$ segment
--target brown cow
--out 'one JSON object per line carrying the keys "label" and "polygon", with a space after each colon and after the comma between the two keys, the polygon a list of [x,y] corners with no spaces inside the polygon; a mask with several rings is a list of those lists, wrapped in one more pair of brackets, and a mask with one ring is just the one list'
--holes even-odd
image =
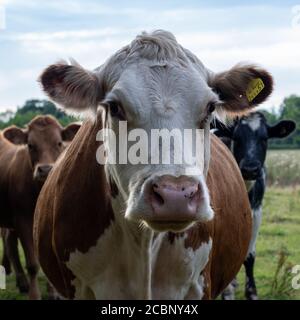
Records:
{"label": "brown cow", "polygon": [[[85,122],[65,154],[56,165],[44,186],[37,203],[34,225],[34,238],[42,268],[51,282],[62,295],[68,298],[119,299],[214,299],[236,275],[245,258],[251,234],[251,212],[245,186],[236,162],[228,150],[209,130],[211,118],[221,110],[231,113],[246,112],[266,99],[272,90],[272,77],[264,70],[255,66],[237,66],[226,72],[215,74],[210,71],[190,52],[179,45],[173,35],[165,31],[157,31],[150,34],[144,33],[114,55],[102,66],[93,72],[85,70],[77,64],[71,65],[60,63],[48,67],[41,76],[41,82],[45,91],[53,100],[78,111],[91,109],[95,111],[95,118]],[[204,148],[192,159],[179,163],[175,162],[151,161],[158,151],[163,157],[170,152],[173,159],[183,153],[176,153],[179,143],[169,143],[169,149],[165,148],[163,139],[170,130],[177,129],[180,133],[187,129],[195,130],[200,127],[203,140],[191,139],[184,142],[184,155],[200,144]],[[249,96],[245,93],[257,77],[265,84]],[[151,138],[151,148],[146,139],[158,130],[165,130],[156,144]],[[132,143],[139,132],[139,149]],[[128,157],[127,162],[119,160],[125,153]],[[128,125],[129,133],[121,131]],[[115,140],[119,148],[115,153]]]}
{"label": "brown cow", "polygon": [[54,117],[50,116],[36,116],[28,125],[26,129],[21,129],[17,127],[13,126],[6,129],[0,134],[0,198],[1,202],[0,225],[7,228],[5,231],[5,252],[9,257],[16,275],[17,281],[20,291],[26,291],[28,287],[28,282],[24,272],[18,255],[17,242],[19,236],[25,255],[26,265],[30,281],[29,286],[29,298],[34,299],[40,298],[40,294],[37,281],[37,274],[39,265],[36,256],[34,252],[32,234],[33,220],[33,215],[37,198],[41,188],[46,179],[48,174],[57,158],[65,148],[67,142],[71,141],[79,128],[79,124],[71,124],[63,129]]}

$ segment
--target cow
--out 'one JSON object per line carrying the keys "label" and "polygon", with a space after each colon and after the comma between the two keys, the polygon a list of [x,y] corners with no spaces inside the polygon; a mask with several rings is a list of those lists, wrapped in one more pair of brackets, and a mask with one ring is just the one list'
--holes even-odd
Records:
{"label": "cow", "polygon": [[[245,293],[246,300],[257,300],[258,298],[254,275],[254,268],[256,252],[256,243],[262,218],[262,205],[266,184],[266,173],[265,162],[268,143],[268,139],[277,138],[285,138],[295,130],[295,122],[290,120],[283,120],[272,126],[268,125],[266,118],[262,112],[257,111],[237,119],[231,124],[227,126],[217,121],[216,121],[214,133],[225,143],[232,152],[236,160],[241,172],[246,185],[251,206],[253,221],[253,226],[251,239],[246,259],[244,265],[246,274]],[[234,299],[234,291],[235,285],[231,284],[225,291],[223,295],[224,299],[230,300]]]}
{"label": "cow", "polygon": [[[150,33],[142,33],[111,57],[101,66],[93,71],[86,70],[73,60],[71,64],[61,61],[46,68],[40,76],[40,82],[45,92],[53,101],[78,112],[87,112],[94,115],[85,120],[77,135],[64,155],[55,165],[41,192],[36,208],[34,220],[34,241],[41,267],[49,280],[64,298],[75,299],[215,299],[234,277],[239,270],[247,254],[251,233],[251,211],[246,189],[238,167],[232,155],[219,139],[210,133],[210,123],[213,118],[224,113],[233,114],[245,113],[265,100],[272,91],[273,80],[271,75],[261,67],[241,64],[221,73],[214,73],[206,68],[196,56],[179,44],[173,34],[161,29]],[[129,158],[133,137],[141,129],[147,139],[156,130],[179,131],[199,129],[203,139],[188,140],[184,145],[187,151],[195,148],[197,140],[203,149],[201,161],[197,162],[197,155],[190,161],[164,163],[161,159],[156,163],[149,158],[157,152],[161,154],[165,151],[162,139],[152,147],[143,140],[142,146],[149,155],[142,161],[115,161],[109,157],[119,159],[121,152],[114,153],[113,135],[108,133],[114,132],[119,145]],[[264,88],[251,100],[246,93],[250,85],[259,78],[264,84]],[[173,157],[176,143],[172,143],[169,151]],[[121,129],[127,124],[128,138]]]}
{"label": "cow", "polygon": [[[5,242],[5,251],[6,259],[9,258],[15,272],[17,284],[21,292],[25,292],[29,290],[29,299],[40,299],[40,292],[38,287],[37,276],[39,266],[37,257],[34,251],[33,240],[33,217],[36,201],[41,188],[45,181],[55,161],[65,148],[67,144],[71,141],[79,128],[79,125],[75,123],[71,124],[64,128],[60,125],[54,117],[47,115],[43,116],[37,116],[31,120],[24,130],[15,126],[9,127],[3,130],[0,135],[0,196],[1,202],[0,225],[4,228]],[[18,237],[20,240],[24,251],[29,280],[29,284],[21,264],[18,252]],[[8,265],[8,259],[5,264]]]}

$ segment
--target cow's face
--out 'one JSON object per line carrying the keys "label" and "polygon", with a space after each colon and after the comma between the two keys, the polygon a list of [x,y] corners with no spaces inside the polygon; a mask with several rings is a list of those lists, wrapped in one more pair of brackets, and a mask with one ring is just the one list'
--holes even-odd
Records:
{"label": "cow's face", "polygon": [[[122,203],[126,200],[125,216],[131,219],[147,221],[147,224],[157,229],[172,228],[182,228],[197,220],[209,220],[213,214],[209,202],[209,197],[205,180],[208,164],[206,152],[209,152],[209,148],[202,148],[203,154],[199,155],[202,161],[203,167],[193,176],[189,174],[189,170],[196,166],[196,159],[191,163],[183,162],[175,163],[174,159],[177,147],[175,138],[169,143],[154,141],[155,132],[160,131],[165,138],[177,130],[183,138],[185,129],[192,129],[194,134],[196,129],[202,128],[204,141],[199,142],[209,146],[209,136],[205,130],[216,105],[220,102],[218,96],[212,90],[202,76],[192,68],[168,65],[162,66],[150,66],[142,64],[130,66],[122,75],[103,100],[102,105],[106,108],[107,118],[105,125],[116,132],[118,142],[127,138],[119,131],[120,120],[126,122],[129,137],[137,129],[142,129],[144,133],[139,139],[145,138],[142,144],[148,143],[147,148],[148,157],[144,163],[132,163],[129,158],[126,165],[117,163],[113,164],[107,164],[107,173],[117,185]],[[196,136],[188,141],[181,140],[183,144],[180,153],[184,150],[188,153],[195,149]],[[170,155],[170,162],[163,163],[162,156],[157,163],[153,163],[150,155],[157,151],[161,156],[166,153]],[[133,144],[129,141],[125,152],[129,155]]]}
{"label": "cow's face", "polygon": [[[114,208],[119,212],[124,212],[126,218],[145,223],[153,229],[160,231],[168,230],[179,231],[186,229],[197,221],[206,221],[212,219],[213,215],[206,183],[206,175],[208,170],[210,153],[209,132],[209,124],[212,117],[220,110],[234,112],[244,111],[261,102],[269,95],[272,89],[272,78],[266,71],[252,66],[238,66],[226,72],[215,74],[206,69],[196,57],[179,45],[170,33],[159,31],[151,35],[142,35],[116,54],[104,65],[95,72],[86,71],[77,65],[55,64],[46,69],[40,78],[45,91],[54,100],[74,109],[97,108],[98,104],[104,108],[103,126],[110,128],[116,133],[117,141],[121,141],[121,147],[127,144],[125,152],[129,155],[133,143],[127,140],[137,141],[142,136],[128,138],[118,131],[121,120],[126,122],[129,137],[137,129],[142,129],[149,142],[145,148],[148,152],[145,161],[121,163],[108,163],[105,167],[109,181],[118,189],[118,196],[112,200]],[[154,152],[164,154],[164,146],[162,140],[153,147],[152,142],[153,130],[179,131],[184,136],[184,129],[202,129],[201,149],[201,154],[196,156],[194,162],[174,162],[177,142],[170,144],[170,163],[166,163],[160,158],[158,163],[153,163],[151,157]],[[255,78],[262,78],[266,86],[261,94],[250,103],[245,96],[250,82]],[[183,140],[182,151],[196,150],[196,137],[191,140]],[[202,159],[202,169],[190,174],[195,167],[201,169],[196,160]],[[108,155],[112,152],[112,144],[108,143]]]}
{"label": "cow's face", "polygon": [[218,129],[217,135],[230,138],[232,141],[231,149],[240,168],[243,178],[248,181],[255,180],[264,172],[262,171],[266,156],[268,139],[273,138],[283,138],[289,135],[295,128],[295,122],[288,120],[283,120],[273,126],[269,126],[264,115],[259,112],[255,112],[236,121],[231,128]]}
{"label": "cow's face", "polygon": [[3,134],[5,138],[15,144],[26,144],[30,159],[33,171],[33,180],[43,183],[47,177],[54,163],[65,147],[67,142],[72,140],[80,126],[76,124],[72,124],[65,128],[62,128],[55,119],[49,116],[38,116],[29,123],[27,129],[21,129],[14,126],[6,129]]}

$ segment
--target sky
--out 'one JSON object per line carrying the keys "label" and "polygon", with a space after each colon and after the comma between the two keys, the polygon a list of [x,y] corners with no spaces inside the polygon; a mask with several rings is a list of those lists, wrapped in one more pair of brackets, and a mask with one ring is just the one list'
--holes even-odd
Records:
{"label": "sky", "polygon": [[196,54],[206,67],[216,72],[227,70],[239,62],[254,62],[266,68],[273,74],[275,81],[275,91],[263,107],[269,109],[278,108],[284,98],[291,94],[300,94],[300,0],[296,1],[238,1],[164,0],[140,1],[52,0],[0,0],[0,112],[10,109],[14,110],[29,98],[45,98],[37,81],[38,76],[46,66],[61,59],[75,58],[85,68],[93,69],[101,65],[111,55],[123,46],[131,42],[136,35],[145,30],[164,29],[173,32],[179,43]]}

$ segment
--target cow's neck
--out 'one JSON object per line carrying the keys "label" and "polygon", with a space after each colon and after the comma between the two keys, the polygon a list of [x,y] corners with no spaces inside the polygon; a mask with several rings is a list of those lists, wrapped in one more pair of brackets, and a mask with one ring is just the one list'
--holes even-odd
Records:
{"label": "cow's neck", "polygon": [[90,248],[86,253],[82,253],[77,250],[70,254],[70,258],[67,265],[76,278],[73,283],[75,289],[75,298],[80,298],[87,295],[83,294],[83,290],[91,290],[93,299],[151,299],[151,266],[153,233],[151,230],[142,228],[137,224],[133,222],[125,220],[120,213],[115,213],[115,217],[104,231],[104,232],[98,239],[96,245]]}
{"label": "cow's neck", "polygon": [[120,209],[118,201],[112,206],[115,213],[115,222],[121,233],[120,236],[120,246],[125,256],[123,261],[128,283],[135,283],[138,288],[132,288],[134,298],[145,299],[151,299],[152,296],[151,291],[151,286],[153,245],[153,241],[157,238],[153,231],[138,224],[138,223],[125,219]]}

